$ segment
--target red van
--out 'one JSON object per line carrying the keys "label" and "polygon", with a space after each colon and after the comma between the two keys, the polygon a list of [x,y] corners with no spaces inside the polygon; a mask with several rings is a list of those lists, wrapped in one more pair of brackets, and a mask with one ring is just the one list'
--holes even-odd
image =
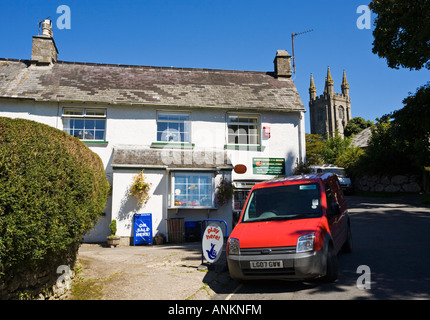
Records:
{"label": "red van", "polygon": [[227,259],[230,276],[237,280],[280,278],[301,279],[321,277],[328,282],[334,282],[338,276],[338,267],[337,254],[341,249],[347,252],[352,252],[352,241],[350,223],[345,198],[336,175],[330,173],[322,174],[294,176],[276,179],[256,184],[249,194],[238,223],[230,235],[227,245]]}

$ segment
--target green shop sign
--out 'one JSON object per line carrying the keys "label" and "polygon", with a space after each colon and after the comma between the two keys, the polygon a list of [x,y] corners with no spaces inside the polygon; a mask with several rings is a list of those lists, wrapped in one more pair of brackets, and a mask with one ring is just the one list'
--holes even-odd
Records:
{"label": "green shop sign", "polygon": [[285,172],[285,159],[283,158],[253,158],[253,174],[274,175],[283,175]]}

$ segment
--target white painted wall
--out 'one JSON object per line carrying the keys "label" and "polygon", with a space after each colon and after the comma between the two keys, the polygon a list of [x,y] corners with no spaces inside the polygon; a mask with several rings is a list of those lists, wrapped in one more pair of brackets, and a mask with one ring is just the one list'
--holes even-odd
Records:
{"label": "white painted wall", "polygon": [[[182,217],[187,221],[191,221],[212,218],[227,220],[231,229],[231,205],[225,205],[218,210],[207,210],[190,209],[168,210],[167,203],[170,190],[170,173],[159,170],[146,170],[149,181],[153,183],[153,187],[151,199],[144,208],[137,209],[135,200],[127,197],[127,188],[131,184],[132,178],[140,170],[111,170],[113,148],[128,146],[135,148],[150,148],[152,142],[156,142],[156,111],[185,111],[191,113],[191,142],[195,144],[194,150],[216,150],[223,151],[227,140],[227,109],[179,108],[163,108],[152,106],[137,106],[67,103],[46,103],[23,100],[0,99],[0,116],[33,120],[44,123],[62,130],[63,126],[61,117],[64,107],[95,108],[103,108],[107,109],[106,134],[107,145],[87,144],[90,149],[99,155],[103,162],[109,182],[113,185],[113,192],[107,203],[105,217],[102,217],[94,229],[85,237],[85,241],[92,242],[104,241],[109,232],[108,226],[112,218],[118,220],[118,235],[125,236],[132,236],[132,213],[152,212],[153,216],[153,234],[160,232],[167,234],[165,218]],[[261,151],[228,150],[228,156],[232,164],[245,164],[248,169],[245,174],[239,175],[233,172],[232,179],[251,180],[266,180],[274,177],[269,175],[252,175],[252,157],[279,158],[286,158],[286,174],[290,173],[297,158],[305,159],[305,141],[304,114],[299,112],[276,112],[271,110],[256,112],[260,117],[261,141],[262,147]],[[261,131],[265,125],[270,126],[271,137],[266,139]],[[217,184],[222,175],[216,175]]]}

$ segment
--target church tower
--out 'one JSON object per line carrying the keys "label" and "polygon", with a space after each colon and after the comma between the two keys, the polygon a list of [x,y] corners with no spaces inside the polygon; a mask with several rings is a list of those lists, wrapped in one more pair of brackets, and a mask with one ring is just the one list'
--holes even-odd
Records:
{"label": "church tower", "polygon": [[310,97],[309,107],[310,111],[310,118],[311,134],[320,134],[325,138],[334,136],[336,132],[343,137],[344,135],[344,129],[347,123],[351,118],[351,100],[349,96],[349,85],[347,81],[345,71],[343,71],[343,76],[340,94],[334,92],[334,82],[331,75],[330,69],[328,66],[325,82],[325,87],[322,95],[317,96],[317,91],[314,82],[313,75],[311,74],[309,93]]}

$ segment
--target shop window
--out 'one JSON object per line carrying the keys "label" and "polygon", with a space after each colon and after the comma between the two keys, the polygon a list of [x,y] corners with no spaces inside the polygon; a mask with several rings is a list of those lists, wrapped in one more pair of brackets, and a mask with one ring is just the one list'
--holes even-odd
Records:
{"label": "shop window", "polygon": [[63,110],[62,120],[63,122],[63,130],[69,134],[82,140],[93,140],[104,141],[106,136],[106,109],[85,109],[71,108],[67,108]]}
{"label": "shop window", "polygon": [[214,180],[214,175],[210,173],[173,173],[173,188],[172,192],[173,194],[173,207],[203,208],[213,208]]}

